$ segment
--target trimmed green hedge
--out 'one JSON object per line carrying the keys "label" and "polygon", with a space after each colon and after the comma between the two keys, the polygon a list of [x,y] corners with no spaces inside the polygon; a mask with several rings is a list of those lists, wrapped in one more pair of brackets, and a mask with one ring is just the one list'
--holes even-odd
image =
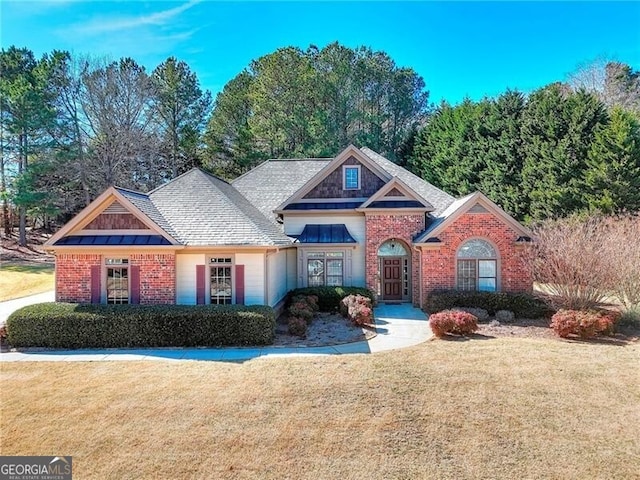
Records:
{"label": "trimmed green hedge", "polygon": [[359,287],[349,287],[339,286],[335,287],[324,286],[320,287],[313,287],[299,288],[289,292],[287,304],[290,299],[298,295],[316,295],[318,298],[318,306],[320,311],[327,312],[338,311],[340,308],[340,301],[344,298],[350,295],[361,295],[369,298],[375,306],[375,293],[367,288]]}
{"label": "trimmed green hedge", "polygon": [[549,315],[551,313],[543,301],[529,294],[523,293],[493,292],[485,292],[450,290],[432,292],[424,304],[424,311],[431,313],[435,313],[457,307],[471,307],[484,309],[491,315],[500,310],[510,310],[519,318],[537,318]]}
{"label": "trimmed green hedge", "polygon": [[200,305],[192,306],[170,305],[97,305],[54,303],[45,303],[25,307],[13,313],[7,320],[7,342],[14,347],[93,348],[212,346],[244,346],[273,344],[275,335],[275,316],[273,308],[264,306],[220,305]]}

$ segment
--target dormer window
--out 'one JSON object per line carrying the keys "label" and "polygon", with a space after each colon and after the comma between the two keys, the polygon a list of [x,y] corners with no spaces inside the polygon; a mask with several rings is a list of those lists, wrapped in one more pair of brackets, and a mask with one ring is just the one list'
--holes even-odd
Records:
{"label": "dormer window", "polygon": [[354,166],[343,166],[343,186],[344,190],[358,190],[361,188],[360,183],[360,174],[361,172],[359,164]]}

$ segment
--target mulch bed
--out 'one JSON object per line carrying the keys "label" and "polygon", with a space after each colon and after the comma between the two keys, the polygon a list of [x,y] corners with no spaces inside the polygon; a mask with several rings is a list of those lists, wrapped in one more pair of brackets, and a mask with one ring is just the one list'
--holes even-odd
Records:
{"label": "mulch bed", "polygon": [[371,328],[364,328],[355,326],[348,320],[338,314],[324,313],[320,312],[315,314],[313,321],[307,330],[307,334],[305,338],[289,335],[287,331],[287,318],[284,314],[278,319],[274,346],[327,346],[367,340],[376,336],[375,329]]}
{"label": "mulch bed", "polygon": [[555,339],[562,341],[598,343],[616,345],[624,345],[640,341],[640,329],[632,327],[625,327],[619,328],[619,331],[610,336],[603,336],[590,339],[582,339],[578,337],[565,339],[560,339],[549,326],[549,320],[545,319],[518,319],[512,323],[500,323],[494,320],[483,323],[479,323],[479,329],[474,336],[487,338],[506,337],[542,338]]}

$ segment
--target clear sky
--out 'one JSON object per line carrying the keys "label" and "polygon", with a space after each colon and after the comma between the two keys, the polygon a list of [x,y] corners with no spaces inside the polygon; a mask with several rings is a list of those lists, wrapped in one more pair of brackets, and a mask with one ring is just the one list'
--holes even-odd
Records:
{"label": "clear sky", "polygon": [[640,71],[640,2],[469,2],[352,2],[330,1],[317,2],[199,1],[172,1],[0,0],[0,43],[4,49],[11,45],[29,47],[38,56],[55,49],[102,56],[115,60],[128,55],[150,70],[171,55],[187,62],[198,75],[203,87],[216,93],[253,60],[280,47],[293,45],[305,49],[311,44],[321,47],[336,40],[349,47],[366,46],[387,52],[399,66],[412,67],[423,77],[435,103],[443,99],[455,104],[466,96],[476,99],[501,93],[508,87],[527,92],[554,81],[562,80],[581,64],[602,57],[620,60]]}

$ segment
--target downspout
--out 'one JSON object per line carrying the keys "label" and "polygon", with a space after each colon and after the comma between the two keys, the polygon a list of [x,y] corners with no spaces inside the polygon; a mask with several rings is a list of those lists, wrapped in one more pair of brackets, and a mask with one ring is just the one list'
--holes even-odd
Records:
{"label": "downspout", "polygon": [[422,248],[414,244],[414,249],[418,254],[418,271],[419,293],[419,303],[418,308],[423,309],[423,291],[424,290],[423,283],[423,275],[422,252]]}

